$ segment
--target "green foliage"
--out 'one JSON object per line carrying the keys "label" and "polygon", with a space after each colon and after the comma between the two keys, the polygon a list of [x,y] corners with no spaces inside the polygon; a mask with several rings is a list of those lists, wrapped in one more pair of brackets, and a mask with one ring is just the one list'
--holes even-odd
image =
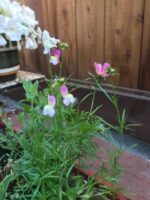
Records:
{"label": "green foliage", "polygon": [[138,124],[129,124],[127,121],[127,114],[125,108],[122,110],[120,109],[119,102],[119,98],[116,94],[115,88],[114,86],[109,84],[109,85],[111,88],[113,93],[111,94],[110,94],[106,91],[97,77],[91,73],[89,73],[91,77],[95,84],[95,89],[97,88],[101,89],[100,90],[106,97],[111,103],[115,111],[115,115],[117,123],[117,125],[114,125],[110,124],[103,119],[101,117],[101,121],[111,128],[112,129],[119,133],[123,136],[124,132],[129,129],[132,130],[132,127],[138,126]]}
{"label": "green foliage", "polygon": [[[107,188],[97,189],[97,185],[102,186],[98,183],[93,178],[87,179],[85,184],[85,178],[76,172],[74,172],[74,167],[78,159],[79,161],[83,156],[94,155],[96,148],[94,142],[92,142],[91,137],[96,134],[106,131],[106,129],[98,117],[94,115],[94,112],[86,112],[77,110],[75,107],[71,106],[66,107],[62,105],[61,101],[62,101],[59,91],[60,83],[53,85],[49,85],[49,87],[42,91],[38,92],[38,82],[33,84],[30,82],[24,81],[24,86],[26,93],[27,100],[34,101],[34,105],[32,104],[30,110],[28,105],[24,104],[25,111],[19,114],[18,119],[20,122],[22,129],[20,134],[15,134],[10,123],[6,121],[7,125],[7,130],[5,135],[0,135],[0,139],[2,142],[1,146],[5,149],[9,149],[10,151],[9,157],[12,161],[10,166],[11,170],[11,175],[6,176],[6,179],[2,180],[0,187],[2,194],[6,199],[33,200],[47,200],[51,199],[55,200],[72,200],[79,199],[86,200],[98,195],[105,199],[108,196],[114,193]],[[50,118],[42,115],[42,108],[46,103],[48,94],[57,94],[56,102],[57,100],[56,115],[52,118]]]}
{"label": "green foliage", "polygon": [[38,81],[35,81],[33,84],[31,81],[23,80],[23,87],[26,93],[26,98],[31,101],[32,101],[37,97],[38,93],[38,88],[39,84]]}
{"label": "green foliage", "polygon": [[113,150],[111,148],[109,152],[107,152],[109,158],[108,161],[103,161],[101,170],[100,175],[102,178],[102,179],[114,184],[116,184],[120,175],[121,171],[121,168],[119,163],[119,159],[121,154],[121,150],[119,149],[117,149]]}
{"label": "green foliage", "polygon": [[[0,182],[1,200],[7,199],[32,200],[47,200],[51,199],[56,200],[80,200],[92,199],[94,197],[100,198],[104,200],[109,200],[110,195],[115,200],[117,190],[104,186],[99,182],[95,181],[95,177],[87,179],[76,172],[74,170],[75,165],[82,160],[82,158],[90,156],[93,157],[96,152],[96,146],[91,138],[97,134],[107,134],[109,129],[113,127],[113,126],[107,123],[101,118],[95,115],[96,112],[101,106],[94,109],[95,91],[85,97],[74,105],[67,106],[67,107],[62,104],[62,97],[60,93],[60,87],[66,81],[63,79],[58,79],[56,80],[47,82],[47,88],[41,91],[38,90],[39,83],[37,81],[33,83],[29,81],[24,81],[23,84],[26,94],[26,99],[21,102],[24,112],[21,112],[18,116],[18,120],[21,125],[21,133],[15,134],[11,125],[7,120],[5,122],[7,126],[6,134],[0,134],[1,148],[9,150],[8,160],[9,158],[11,160],[10,167],[12,173]],[[107,164],[104,160],[100,170],[100,174],[103,179],[112,183],[117,183],[121,170],[119,163],[120,150],[114,151],[110,150],[109,155],[109,169],[107,168]],[[119,113],[118,100],[116,96],[109,96],[105,90],[100,86],[99,86],[102,91],[112,103],[116,110],[119,124],[115,129],[122,134],[126,126],[126,114],[124,109],[122,114]],[[56,115],[52,118],[43,115],[42,112],[43,108],[47,103],[47,98],[48,94],[56,96]],[[78,110],[79,104],[93,94],[90,111],[88,112]]]}
{"label": "green foliage", "polygon": [[0,184],[0,200],[4,200],[6,197],[7,190],[10,183],[10,182],[14,180],[14,175],[13,177],[10,173],[10,175],[6,176]]}

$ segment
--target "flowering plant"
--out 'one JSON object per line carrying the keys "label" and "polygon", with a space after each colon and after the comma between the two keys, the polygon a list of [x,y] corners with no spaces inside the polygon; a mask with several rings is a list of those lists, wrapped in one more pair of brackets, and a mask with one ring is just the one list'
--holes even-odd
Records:
{"label": "flowering plant", "polygon": [[36,49],[38,46],[38,44],[43,44],[45,48],[44,53],[48,53],[47,50],[52,47],[55,47],[57,43],[60,41],[50,37],[48,32],[46,31],[41,31],[40,27],[38,27],[38,21],[36,20],[34,11],[28,7],[20,4],[19,2],[10,0],[2,0],[0,3],[0,46],[3,47],[11,45],[15,42],[16,43],[19,50],[21,50],[21,46],[25,43],[25,48],[30,49]]}
{"label": "flowering plant", "polygon": [[[0,183],[0,191],[1,199],[47,200],[51,199],[56,200],[73,200],[80,199],[84,200],[93,198],[94,196],[98,196],[103,199],[108,199],[111,195],[115,198],[115,191],[109,189],[91,178],[85,180],[83,176],[74,172],[74,167],[77,163],[81,165],[83,157],[86,158],[96,152],[96,144],[90,139],[97,134],[105,135],[109,135],[109,129],[113,127],[107,123],[95,114],[97,109],[93,110],[93,102],[96,94],[94,90],[90,111],[85,111],[79,110],[79,102],[70,91],[70,88],[66,79],[62,77],[63,55],[68,48],[68,44],[61,42],[57,39],[50,37],[49,33],[45,30],[36,32],[34,29],[37,24],[33,11],[15,2],[5,0],[6,5],[0,2],[0,17],[5,20],[4,27],[0,29],[1,37],[1,44],[6,45],[7,40],[20,42],[22,36],[26,38],[26,46],[35,47],[35,39],[37,35],[44,48],[43,53],[47,55],[50,65],[50,80],[46,81],[47,87],[39,91],[39,81],[33,83],[29,81],[23,81],[23,85],[26,95],[25,103],[22,102],[23,111],[17,116],[21,126],[21,134],[15,134],[11,124],[6,119],[7,128],[5,134],[0,134],[0,146],[7,150],[8,164],[10,172]],[[103,65],[95,63],[95,74],[90,74],[95,81],[95,87],[98,86],[101,90],[116,107],[119,118],[119,125],[117,130],[123,133],[125,126],[125,113],[121,116],[117,104],[117,99],[113,96],[109,96],[105,90],[101,87],[100,80],[105,80],[110,76],[116,72],[107,62]],[[103,179],[111,182],[115,182],[120,172],[120,168],[118,164],[118,153],[113,155],[110,160],[110,174],[106,173],[105,163],[100,171],[103,175]],[[18,19],[15,13],[15,9],[19,10],[19,14],[24,12],[25,17]],[[7,25],[10,20],[10,13],[15,23],[12,29]],[[53,77],[53,66],[60,68],[57,76]],[[100,187],[98,190],[97,183]],[[25,23],[23,18],[26,18]],[[13,38],[13,35],[18,36]],[[24,29],[27,31],[22,31]],[[85,97],[82,101],[86,99]]]}

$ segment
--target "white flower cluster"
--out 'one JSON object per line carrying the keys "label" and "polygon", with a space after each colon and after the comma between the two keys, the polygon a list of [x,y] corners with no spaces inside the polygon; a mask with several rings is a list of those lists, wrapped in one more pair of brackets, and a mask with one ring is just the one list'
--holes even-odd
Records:
{"label": "white flower cluster", "polygon": [[50,48],[54,48],[60,41],[54,38],[51,38],[48,32],[46,31],[42,32],[40,28],[36,26],[38,25],[38,20],[36,20],[34,11],[28,7],[20,4],[19,2],[10,0],[0,0],[0,46],[4,47],[5,46],[9,44],[9,42],[17,42],[18,49],[20,50],[22,41],[26,42],[25,43],[25,48],[30,49],[36,49],[38,46],[38,44],[42,43],[44,47],[44,53],[46,54],[49,52]]}

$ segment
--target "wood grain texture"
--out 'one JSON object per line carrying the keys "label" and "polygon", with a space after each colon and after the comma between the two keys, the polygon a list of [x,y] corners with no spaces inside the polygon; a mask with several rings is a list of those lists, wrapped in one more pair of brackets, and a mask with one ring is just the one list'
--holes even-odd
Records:
{"label": "wood grain texture", "polygon": [[[111,63],[117,70],[120,75],[112,80],[118,85],[133,88],[138,88],[146,90],[150,90],[150,86],[149,82],[150,76],[150,63],[149,59],[150,51],[150,25],[149,20],[150,16],[150,0],[19,0],[24,4],[31,7],[35,12],[40,25],[43,29],[47,29],[51,35],[69,43],[70,47],[66,55],[66,58],[64,62],[64,75],[74,74],[73,78],[84,79],[88,77],[88,71],[93,71],[93,62],[103,62],[105,61]],[[35,51],[23,50],[21,58],[22,69],[25,69],[29,71],[37,71],[47,75],[49,74],[49,64],[41,48]]]}
{"label": "wood grain texture", "polygon": [[[46,58],[43,54],[42,51],[43,51],[41,47],[38,48],[40,49],[33,50],[29,50],[23,49],[21,53],[20,54],[20,60],[22,68],[28,71],[37,72],[35,71],[42,72],[43,74],[47,74],[48,72],[48,66]],[[36,18],[39,22],[39,26],[43,29],[48,29],[48,15],[47,4],[47,0],[26,0],[21,0],[20,2],[25,5],[30,7],[31,8],[35,11]]]}
{"label": "wood grain texture", "polygon": [[78,68],[78,77],[79,79],[83,79],[88,77],[88,71],[91,71],[91,68],[93,68],[93,64],[95,61],[99,62],[103,62],[104,52],[104,0],[77,0],[76,3],[76,15],[77,35],[77,40]]}
{"label": "wood grain texture", "polygon": [[139,77],[139,88],[145,90],[150,90],[150,2],[149,0],[145,0],[144,20],[143,35],[142,47],[141,58],[141,63]]}
{"label": "wood grain texture", "polygon": [[117,70],[120,75],[115,78],[114,80],[116,84],[121,86],[137,88],[138,86],[139,62],[140,64],[140,54],[142,35],[142,25],[144,1],[142,0],[124,0],[126,1],[120,0],[106,0],[105,3],[105,60],[107,61],[117,68]]}
{"label": "wood grain texture", "polygon": [[[76,45],[76,41],[75,14],[75,0],[65,0],[61,1],[53,0],[31,0],[22,0],[22,1],[25,5],[29,6],[35,11],[38,22],[39,20],[39,25],[44,29],[48,30],[52,36],[60,38],[62,41],[66,41],[68,42],[70,47],[67,53],[66,60],[65,58],[64,65],[64,70],[63,70],[65,75],[73,74],[75,79],[77,70]],[[29,67],[24,69],[30,70],[28,69],[33,70],[34,66],[43,73],[48,75],[49,73],[49,64],[46,59],[46,56],[42,55],[42,48],[40,48],[36,51],[34,51],[35,55],[34,56],[32,51],[23,50],[23,52],[21,58],[21,63],[25,63],[23,64]],[[32,58],[32,62],[30,62],[31,60]]]}
{"label": "wood grain texture", "polygon": [[76,77],[77,73],[77,59],[76,38],[76,20],[75,11],[76,9],[75,4],[75,0],[67,0],[59,1],[61,0],[56,0],[56,17],[57,33],[57,37],[60,38],[61,41],[64,41],[68,43],[69,45],[69,49],[68,49],[64,63],[64,69],[63,71],[66,76],[70,75],[71,73],[72,77]]}

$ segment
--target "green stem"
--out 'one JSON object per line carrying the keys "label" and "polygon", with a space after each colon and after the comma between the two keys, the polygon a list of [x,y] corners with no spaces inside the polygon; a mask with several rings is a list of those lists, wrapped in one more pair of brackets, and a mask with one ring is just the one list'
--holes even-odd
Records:
{"label": "green stem", "polygon": [[90,112],[92,112],[94,105],[95,97],[96,93],[96,89],[95,87],[93,94],[92,102],[91,105]]}
{"label": "green stem", "polygon": [[62,63],[60,63],[59,68],[60,66],[59,78],[63,77],[62,76]]}
{"label": "green stem", "polygon": [[53,80],[52,67],[51,63],[50,65],[50,69],[49,67],[50,71],[50,76],[51,82]]}
{"label": "green stem", "polygon": [[45,183],[43,179],[42,184],[42,199],[45,200],[46,200],[45,189]]}
{"label": "green stem", "polygon": [[[120,113],[117,99],[115,94],[112,96],[112,97],[102,88],[100,84],[96,81],[97,86],[100,88],[100,89],[105,95],[112,104],[114,107],[116,111],[118,122],[118,127],[119,127],[118,131],[123,135],[124,130],[124,126],[122,121]],[[113,86],[113,88],[114,94],[115,92],[115,90]]]}
{"label": "green stem", "polygon": [[[62,117],[63,119],[62,112],[62,105],[60,101],[60,105],[59,103],[60,106],[59,111],[60,112],[59,115],[59,125],[61,131],[62,128]],[[60,100],[61,102],[61,99]]]}
{"label": "green stem", "polygon": [[33,112],[33,99],[31,102],[31,109]]}
{"label": "green stem", "polygon": [[59,78],[63,77],[62,76],[62,70],[64,59],[64,55],[62,51],[62,57],[59,65],[60,69],[59,74]]}

